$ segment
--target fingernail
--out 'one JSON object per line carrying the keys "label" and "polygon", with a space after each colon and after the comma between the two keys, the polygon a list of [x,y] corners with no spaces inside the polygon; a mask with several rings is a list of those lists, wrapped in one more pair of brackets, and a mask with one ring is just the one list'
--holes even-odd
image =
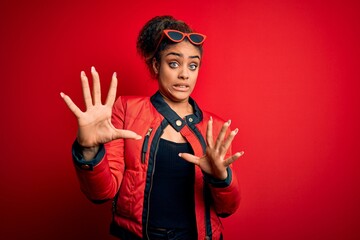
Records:
{"label": "fingernail", "polygon": [[95,67],[93,65],[91,68],[91,72],[95,72]]}
{"label": "fingernail", "polygon": [[63,98],[65,94],[62,92],[60,92],[60,96]]}
{"label": "fingernail", "polygon": [[238,133],[238,128],[237,128],[232,131],[236,134]]}
{"label": "fingernail", "polygon": [[180,153],[178,155],[180,158],[182,154]]}
{"label": "fingernail", "polygon": [[241,157],[244,153],[244,151],[241,151],[240,154]]}
{"label": "fingernail", "polygon": [[213,120],[211,115],[210,117],[210,121],[212,121]]}
{"label": "fingernail", "polygon": [[81,77],[84,77],[85,76],[85,72],[83,71],[81,71]]}
{"label": "fingernail", "polygon": [[115,71],[113,74],[113,77],[117,77],[117,73]]}
{"label": "fingernail", "polygon": [[227,122],[229,126],[231,124],[231,120],[229,120]]}

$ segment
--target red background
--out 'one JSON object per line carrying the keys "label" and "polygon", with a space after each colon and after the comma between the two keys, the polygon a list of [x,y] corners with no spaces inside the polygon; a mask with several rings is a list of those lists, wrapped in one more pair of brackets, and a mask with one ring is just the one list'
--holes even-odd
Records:
{"label": "red background", "polygon": [[78,103],[82,102],[79,74],[82,69],[88,72],[93,64],[101,74],[104,94],[108,87],[111,74],[116,70],[120,80],[118,94],[150,95],[157,89],[135,49],[137,33],[145,22],[155,15],[169,14],[188,22],[198,31],[208,36],[205,46],[204,60],[194,97],[202,107],[232,121],[240,131],[234,143],[234,150],[245,150],[245,155],[234,164],[243,190],[241,208],[231,217],[224,220],[225,239],[359,239],[360,195],[359,188],[360,150],[359,73],[360,37],[359,26],[360,6],[359,1],[196,1],[40,1],[4,1],[0,2],[0,66],[1,90],[0,99],[1,115],[0,232],[0,239],[114,239],[107,234],[111,217],[110,204],[93,205],[81,194],[72,165],[70,149],[76,134],[76,121],[59,96],[60,91],[66,92]]}

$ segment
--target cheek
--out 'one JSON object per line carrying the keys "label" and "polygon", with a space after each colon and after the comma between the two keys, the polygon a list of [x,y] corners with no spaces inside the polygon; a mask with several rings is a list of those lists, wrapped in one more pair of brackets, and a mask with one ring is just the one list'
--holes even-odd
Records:
{"label": "cheek", "polygon": [[171,83],[171,76],[168,76],[170,75],[163,72],[162,71],[159,75],[158,80],[159,87],[160,86],[164,88],[168,88],[166,87],[169,86]]}
{"label": "cheek", "polygon": [[173,72],[172,70],[169,66],[165,65],[162,65],[160,69],[160,72],[159,73],[162,78],[162,79],[167,80],[165,79],[170,79],[176,74],[174,70]]}
{"label": "cheek", "polygon": [[197,81],[198,75],[198,71],[194,72],[192,75],[193,85],[195,85]]}

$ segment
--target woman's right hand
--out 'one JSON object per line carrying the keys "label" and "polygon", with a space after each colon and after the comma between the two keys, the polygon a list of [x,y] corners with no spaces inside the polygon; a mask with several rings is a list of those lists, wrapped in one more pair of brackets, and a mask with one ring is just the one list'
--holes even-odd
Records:
{"label": "woman's right hand", "polygon": [[94,67],[92,67],[91,72],[93,80],[93,94],[91,95],[88,79],[84,71],[81,72],[81,78],[84,100],[86,108],[85,112],[81,111],[76,104],[72,101],[70,97],[61,92],[60,94],[69,108],[77,118],[79,127],[77,137],[77,142],[84,148],[83,153],[89,153],[87,158],[94,157],[100,145],[116,139],[123,138],[141,139],[141,136],[132,131],[128,130],[116,129],[111,122],[112,109],[116,96],[117,82],[116,73],[113,74],[107,98],[105,104],[102,104],[101,99],[101,92],[99,75],[98,74]]}

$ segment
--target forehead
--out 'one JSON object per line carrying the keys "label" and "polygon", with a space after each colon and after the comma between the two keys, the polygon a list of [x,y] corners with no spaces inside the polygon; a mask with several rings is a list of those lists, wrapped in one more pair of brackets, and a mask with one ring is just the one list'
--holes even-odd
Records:
{"label": "forehead", "polygon": [[198,56],[200,59],[201,55],[199,48],[195,46],[188,41],[184,41],[186,40],[183,41],[178,43],[172,44],[167,46],[167,48],[163,50],[162,55],[162,56],[166,56],[168,53],[172,53],[173,52],[178,54],[184,57],[191,57]]}

